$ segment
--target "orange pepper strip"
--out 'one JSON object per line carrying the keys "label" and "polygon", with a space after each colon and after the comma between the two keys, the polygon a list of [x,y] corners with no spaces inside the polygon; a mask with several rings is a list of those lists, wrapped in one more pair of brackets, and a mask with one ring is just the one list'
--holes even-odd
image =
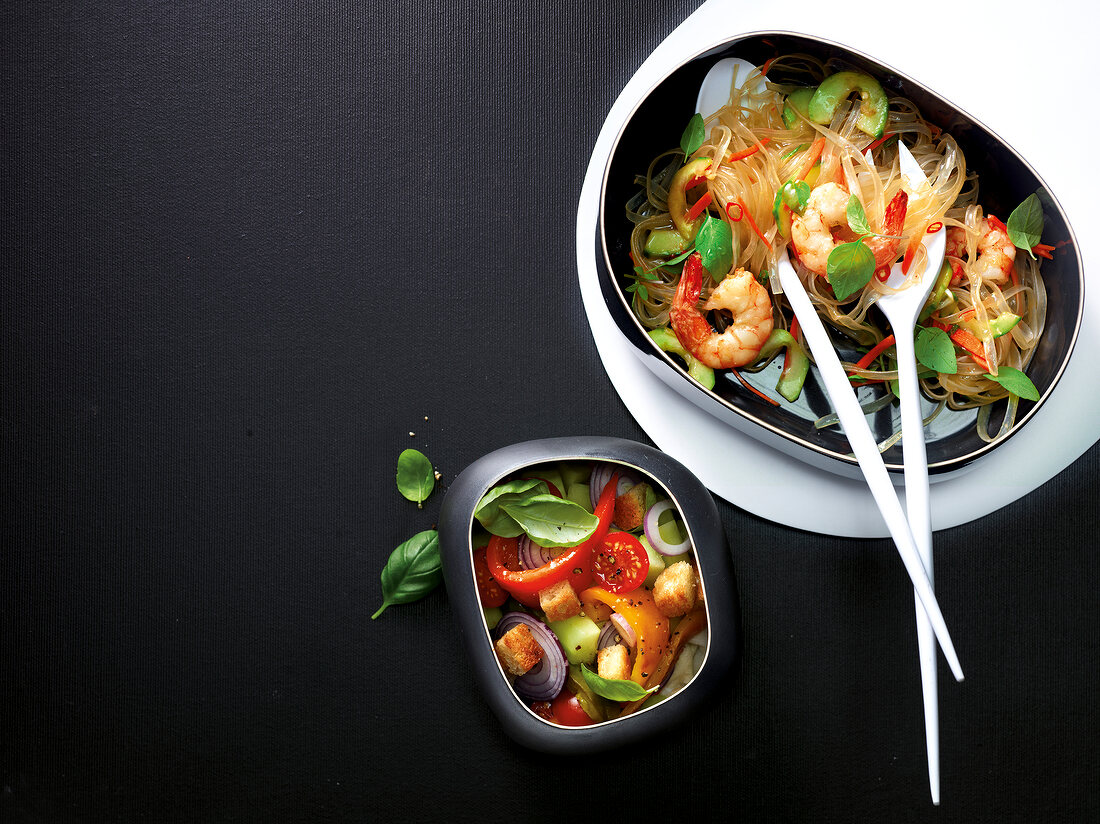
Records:
{"label": "orange pepper strip", "polygon": [[825,137],[819,137],[815,139],[803,160],[803,163],[794,179],[800,180],[804,179],[814,165],[820,158],[823,152],[825,145]]}
{"label": "orange pepper strip", "polygon": [[952,328],[940,321],[933,321],[934,325],[947,332],[951,340],[961,348],[965,350],[982,369],[989,371],[990,367],[986,359],[984,346],[979,339],[966,329],[959,327]]}
{"label": "orange pepper strip", "polygon": [[[684,616],[670,636],[667,646],[657,666],[652,679],[652,684],[660,684],[672,669],[685,642],[707,626],[705,607],[699,606]],[[646,699],[640,699],[625,706],[621,715],[627,715],[637,710]]]}
{"label": "orange pepper strip", "polygon": [[731,371],[743,386],[743,387],[771,405],[778,407],[780,402],[772,398],[749,384],[736,368],[731,367],[729,371]]}
{"label": "orange pepper strip", "polygon": [[756,153],[765,144],[769,142],[770,138],[764,137],[757,143],[752,146],[738,152],[732,154],[726,158],[726,162],[735,162],[746,158]]}
{"label": "orange pepper strip", "polygon": [[712,194],[708,191],[697,200],[690,208],[686,216],[686,221],[690,223],[696,219],[706,208],[711,202],[713,198]]}
{"label": "orange pepper strip", "polygon": [[907,274],[914,258],[917,250],[921,244],[923,232],[915,232],[910,239],[903,257],[902,266],[902,273]]}
{"label": "orange pepper strip", "polygon": [[586,589],[578,593],[578,597],[581,602],[584,615],[597,623],[601,624],[610,619],[611,615],[614,611],[613,607],[594,597],[590,594],[592,590]]}
{"label": "orange pepper strip", "polygon": [[640,588],[623,595],[615,594],[597,585],[584,590],[581,595],[582,602],[599,601],[611,607],[626,619],[637,637],[635,661],[630,678],[644,688],[649,686],[669,639],[669,621],[656,607],[651,590]]}

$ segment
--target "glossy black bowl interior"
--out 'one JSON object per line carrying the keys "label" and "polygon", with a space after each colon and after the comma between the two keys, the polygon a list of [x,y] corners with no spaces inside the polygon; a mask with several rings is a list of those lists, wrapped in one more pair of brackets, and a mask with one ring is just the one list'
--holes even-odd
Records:
{"label": "glossy black bowl interior", "polygon": [[[537,440],[509,446],[484,456],[466,468],[449,488],[441,509],[439,529],[444,576],[449,599],[466,646],[474,673],[490,706],[509,735],[527,747],[551,753],[589,752],[623,746],[674,726],[726,684],[739,654],[739,630],[736,586],[728,547],[714,500],[704,485],[680,463],[653,448],[636,442],[606,437],[578,437]],[[472,563],[473,511],[485,493],[502,480],[532,465],[571,460],[609,461],[630,467],[658,482],[675,502],[692,538],[707,611],[709,641],[705,658],[693,681],[660,703],[629,716],[584,727],[560,727],[537,716],[515,695],[496,656],[477,593]]]}
{"label": "glossy black bowl interior", "polygon": [[[1042,396],[1038,402],[1021,401],[1012,433],[1025,426],[1055,386],[1070,357],[1082,317],[1083,281],[1081,258],[1069,222],[1057,200],[1029,163],[978,121],[916,81],[871,58],[817,38],[784,32],[763,32],[735,38],[692,59],[674,70],[640,101],[614,144],[602,186],[600,226],[596,227],[597,260],[604,297],[615,322],[653,371],[680,393],[744,430],[798,457],[841,474],[854,475],[855,462],[839,428],[815,429],[812,421],[833,411],[827,395],[812,369],[799,402],[773,407],[743,389],[730,373],[720,374],[714,391],[708,391],[687,377],[679,362],[657,349],[631,311],[624,274],[633,271],[628,251],[631,227],[623,206],[638,189],[635,180],[658,154],[679,145],[681,134],[693,112],[701,82],[712,65],[724,57],[738,57],[758,65],[776,54],[799,52],[842,61],[877,77],[891,95],[902,95],[915,102],[926,119],[952,134],[965,152],[968,166],[980,174],[980,200],[986,212],[1004,218],[1031,193],[1038,192],[1045,209],[1044,242],[1062,245],[1052,260],[1043,261],[1042,271],[1048,294],[1047,327],[1027,372]],[[954,412],[946,409],[927,429],[927,452],[932,476],[948,477],[1007,441],[1007,437],[989,445],[977,435],[975,410]],[[868,418],[880,442],[901,427],[896,403]],[[773,397],[782,358],[762,372],[744,376]],[[896,473],[903,469],[900,443],[883,453],[889,469]],[[996,431],[1003,419],[1005,403],[1001,402],[991,416],[990,428]],[[855,361],[854,351],[841,348],[842,357]],[[871,398],[872,389],[864,389],[860,401]],[[925,416],[935,407],[926,400]]]}

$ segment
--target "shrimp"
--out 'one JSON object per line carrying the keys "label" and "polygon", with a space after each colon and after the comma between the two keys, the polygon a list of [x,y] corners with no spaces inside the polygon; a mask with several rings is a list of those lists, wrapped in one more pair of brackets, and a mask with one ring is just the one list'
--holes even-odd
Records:
{"label": "shrimp", "polygon": [[[809,270],[820,276],[826,276],[829,255],[843,236],[854,237],[847,225],[846,215],[849,193],[837,183],[829,182],[816,187],[810,195],[803,213],[794,217],[791,226],[792,244],[801,263]],[[897,255],[908,202],[907,192],[899,191],[887,206],[882,234],[895,237],[876,236],[863,238],[864,244],[868,246],[874,255],[876,268],[891,264]]]}
{"label": "shrimp", "polygon": [[[751,273],[741,268],[721,281],[700,310],[697,305],[701,291],[702,263],[698,252],[687,259],[670,312],[670,322],[678,340],[694,357],[709,367],[716,369],[732,368],[748,364],[755,360],[773,328],[772,302],[768,292]],[[703,312],[717,309],[729,311],[733,316],[732,321],[721,334],[711,327]]]}
{"label": "shrimp", "polygon": [[[977,244],[976,257],[970,268],[970,275],[977,279],[987,279],[999,285],[1006,283],[1013,276],[1016,249],[1004,224],[992,214],[982,219],[979,229],[980,237]],[[945,256],[956,259],[961,263],[967,259],[967,229],[957,226],[952,226],[947,230]],[[954,272],[951,285],[959,285],[963,279],[962,265],[958,266],[952,261]]]}

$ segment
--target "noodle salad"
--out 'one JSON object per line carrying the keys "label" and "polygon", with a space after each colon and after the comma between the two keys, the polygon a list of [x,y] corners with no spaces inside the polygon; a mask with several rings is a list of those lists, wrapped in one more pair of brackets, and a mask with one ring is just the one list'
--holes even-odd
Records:
{"label": "noodle salad", "polygon": [[[923,236],[946,226],[946,257],[915,332],[922,390],[940,410],[978,408],[978,434],[987,442],[1005,435],[1013,424],[1019,399],[1038,400],[1038,391],[1025,372],[1044,329],[1047,302],[1038,259],[1051,257],[1055,247],[1041,243],[1044,211],[1034,193],[1007,215],[988,214],[980,203],[979,182],[954,137],[924,119],[911,100],[889,96],[877,80],[861,71],[841,70],[805,54],[774,57],[733,86],[728,104],[705,121],[697,113],[686,126],[680,147],[661,153],[637,179],[640,188],[625,206],[633,226],[629,248],[634,267],[628,276],[632,310],[660,348],[681,358],[690,376],[713,389],[715,370],[729,370],[749,390],[776,406],[782,402],[751,386],[740,373],[760,371],[782,354],[784,361],[776,392],[790,403],[799,398],[811,360],[774,272],[780,255],[789,255],[820,316],[836,338],[861,355],[844,365],[854,384],[882,388],[867,412],[891,402],[897,395],[895,341],[884,318],[872,309],[895,262],[912,276],[924,268]],[[915,189],[901,177],[898,142],[902,140],[923,170],[928,183]],[[1001,427],[989,430],[990,405],[1007,398],[1007,410]]]}

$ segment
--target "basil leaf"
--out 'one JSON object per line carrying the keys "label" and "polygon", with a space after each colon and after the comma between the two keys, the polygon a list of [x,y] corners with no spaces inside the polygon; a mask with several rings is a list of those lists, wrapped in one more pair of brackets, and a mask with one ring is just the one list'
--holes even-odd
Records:
{"label": "basil leaf", "polygon": [[390,605],[408,603],[422,598],[438,586],[442,577],[438,532],[434,530],[427,530],[413,536],[393,550],[381,574],[383,605],[371,616],[374,620]]}
{"label": "basil leaf", "polygon": [[580,666],[583,678],[591,690],[596,694],[606,699],[616,701],[633,701],[642,699],[659,689],[659,685],[647,690],[632,680],[624,679],[612,679],[604,678],[593,672],[586,665],[582,664]]}
{"label": "basil leaf", "polygon": [[508,482],[492,488],[483,497],[475,509],[474,516],[488,532],[501,537],[516,537],[524,532],[523,528],[505,511],[500,508],[502,503],[518,501],[529,495],[548,493],[549,489],[545,482],[537,479],[523,479]]}
{"label": "basil leaf", "polygon": [[704,266],[715,280],[722,280],[731,268],[733,260],[732,231],[729,225],[720,219],[708,215],[697,232],[695,245]]}
{"label": "basil leaf", "polygon": [[686,157],[690,157],[703,143],[705,136],[704,120],[700,113],[695,113],[690,120],[681,138],[680,146]]}
{"label": "basil leaf", "polygon": [[852,230],[861,235],[866,235],[875,234],[868,223],[864,210],[860,201],[855,195],[851,195],[848,202],[846,210],[846,215],[848,224]]}
{"label": "basil leaf", "polygon": [[534,541],[544,547],[570,547],[579,544],[594,533],[599,523],[599,519],[576,502],[545,492],[540,494],[525,496],[518,500],[502,501],[498,506]]}
{"label": "basil leaf", "polygon": [[410,501],[415,501],[419,508],[433,490],[435,481],[434,470],[430,461],[420,451],[410,448],[403,451],[399,456],[397,464],[396,483],[401,494]]}
{"label": "basil leaf", "polygon": [[1036,193],[1032,193],[1011,213],[1006,224],[1009,236],[1015,246],[1028,252],[1034,258],[1033,247],[1040,241],[1044,225],[1044,215],[1041,203]]}
{"label": "basil leaf", "polygon": [[1011,393],[1023,399],[1034,401],[1038,401],[1040,397],[1039,391],[1028,377],[1018,369],[1006,366],[999,368],[997,375],[988,374],[984,376],[1001,385]]}
{"label": "basil leaf", "polygon": [[954,345],[945,331],[936,327],[920,327],[915,342],[915,351],[917,359],[921,364],[938,373],[949,374],[957,374],[958,367]]}
{"label": "basil leaf", "polygon": [[860,240],[837,245],[829,255],[827,263],[827,278],[838,300],[843,300],[862,289],[869,281],[875,270],[875,258],[869,247]]}

